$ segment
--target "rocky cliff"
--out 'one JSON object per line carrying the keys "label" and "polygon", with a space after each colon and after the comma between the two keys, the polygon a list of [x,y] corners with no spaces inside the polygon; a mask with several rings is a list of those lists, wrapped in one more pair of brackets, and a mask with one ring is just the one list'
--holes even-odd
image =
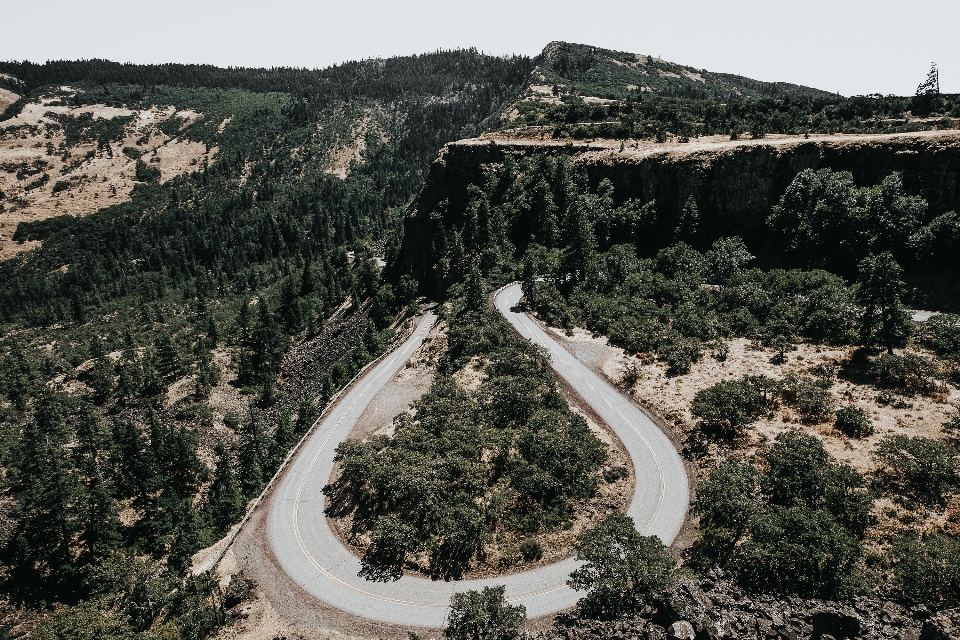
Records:
{"label": "rocky cliff", "polygon": [[593,188],[606,178],[612,182],[617,203],[633,197],[643,202],[655,200],[664,228],[670,228],[690,196],[696,201],[700,212],[699,244],[707,246],[718,237],[740,235],[760,258],[761,266],[777,265],[776,255],[764,250],[767,245],[765,219],[798,171],[822,168],[850,171],[858,185],[876,184],[892,172],[901,172],[906,192],[926,197],[933,215],[960,208],[960,131],[930,131],[896,135],[816,136],[809,139],[783,136],[757,140],[731,141],[718,138],[696,140],[685,144],[622,143],[610,140],[581,143],[521,140],[498,137],[473,139],[447,144],[431,167],[428,181],[408,210],[402,256],[415,276],[429,287],[435,281],[430,263],[431,247],[429,216],[446,199],[448,216],[459,217],[466,204],[466,187],[470,184],[483,185],[485,167],[502,163],[508,154],[516,159],[540,154],[565,155],[585,169]]}

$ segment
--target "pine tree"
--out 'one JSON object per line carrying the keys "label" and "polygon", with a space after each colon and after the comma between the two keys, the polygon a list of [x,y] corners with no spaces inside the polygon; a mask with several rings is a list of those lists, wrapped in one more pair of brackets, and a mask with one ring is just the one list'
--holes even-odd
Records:
{"label": "pine tree", "polygon": [[285,411],[281,414],[271,442],[269,451],[270,467],[270,473],[275,472],[296,440],[291,419],[290,413]]}
{"label": "pine tree", "polygon": [[168,378],[176,377],[182,365],[182,357],[171,336],[167,333],[163,333],[154,341],[156,369],[161,376]]}
{"label": "pine tree", "polygon": [[487,297],[486,286],[478,268],[474,267],[469,274],[464,286],[465,305],[467,310],[477,312],[483,312],[487,307]]}
{"label": "pine tree", "polygon": [[72,543],[77,530],[76,505],[82,489],[70,457],[65,449],[71,434],[66,422],[66,411],[59,397],[48,393],[40,400],[32,421],[27,423],[16,446],[12,471],[12,490],[15,500],[16,526],[10,543],[12,584],[19,590],[30,595],[54,595],[63,590],[72,589],[74,569]]}
{"label": "pine tree", "polygon": [[312,400],[308,398],[301,401],[298,407],[296,423],[295,422],[294,430],[297,436],[302,436],[312,425],[319,415],[319,410]]}
{"label": "pine tree", "polygon": [[73,452],[77,467],[83,480],[84,490],[80,503],[79,526],[79,540],[82,546],[82,562],[93,565],[103,559],[119,542],[119,522],[117,505],[114,495],[113,471],[109,455],[113,447],[110,434],[92,408],[86,407],[78,417],[76,433],[77,443]]}
{"label": "pine tree", "polygon": [[243,497],[241,496],[232,458],[228,450],[222,443],[217,443],[215,450],[217,461],[216,471],[207,496],[206,510],[212,526],[219,532],[226,530],[239,519],[243,511]]}
{"label": "pine tree", "polygon": [[243,423],[239,435],[237,454],[239,479],[242,495],[247,498],[252,498],[260,492],[264,481],[264,466],[267,461],[268,449],[268,444],[259,421],[252,410],[248,419]]}

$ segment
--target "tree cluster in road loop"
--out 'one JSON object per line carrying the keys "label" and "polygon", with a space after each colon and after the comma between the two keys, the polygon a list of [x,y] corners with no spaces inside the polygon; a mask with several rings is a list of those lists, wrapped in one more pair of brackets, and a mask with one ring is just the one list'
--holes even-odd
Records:
{"label": "tree cluster in road loop", "polygon": [[[342,475],[324,490],[330,501],[327,513],[335,517],[352,516],[352,533],[369,534],[371,543],[364,554],[362,576],[384,580],[399,579],[406,563],[418,559],[419,567],[436,579],[460,578],[475,560],[483,560],[488,545],[558,529],[571,521],[575,502],[593,497],[599,483],[599,471],[607,457],[606,446],[592,433],[583,418],[569,409],[548,369],[547,356],[535,346],[516,337],[494,311],[477,311],[483,297],[450,315],[449,348],[441,360],[432,389],[413,405],[413,411],[398,416],[394,436],[376,435],[364,441],[347,439],[336,449]],[[463,387],[453,377],[466,366],[480,368],[482,381],[474,391]]]}

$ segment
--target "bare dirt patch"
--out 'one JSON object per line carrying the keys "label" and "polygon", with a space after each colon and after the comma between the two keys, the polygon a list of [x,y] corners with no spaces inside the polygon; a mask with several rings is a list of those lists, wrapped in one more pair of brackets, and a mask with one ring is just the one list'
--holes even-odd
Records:
{"label": "bare dirt patch", "polygon": [[19,95],[11,91],[6,89],[0,88],[0,111],[4,110],[11,104],[17,101],[20,97]]}
{"label": "bare dirt patch", "polygon": [[361,161],[367,145],[367,137],[369,133],[377,133],[382,141],[387,141],[384,133],[375,123],[374,114],[368,112],[364,117],[354,120],[351,125],[349,134],[330,149],[328,166],[323,170],[327,173],[344,179],[349,175],[352,163]]}
{"label": "bare dirt patch", "polygon": [[[738,379],[744,375],[764,375],[778,380],[790,374],[811,375],[811,370],[819,365],[836,367],[851,354],[850,350],[802,344],[793,352],[788,352],[785,364],[774,364],[772,351],[755,349],[747,338],[727,340],[728,353],[724,362],[707,355],[685,376],[668,377],[663,363],[644,361],[610,345],[605,337],[594,337],[587,331],[577,328],[568,340],[571,349],[578,358],[619,384],[628,363],[637,366],[641,378],[628,392],[666,420],[676,425],[681,434],[687,434],[695,428],[696,420],[689,411],[695,393],[722,380]],[[877,442],[885,436],[895,434],[918,435],[938,439],[945,438],[942,426],[950,414],[952,403],[960,400],[960,392],[955,385],[947,384],[948,393],[943,397],[934,398],[919,396],[908,398],[904,406],[898,408],[877,401],[884,393],[870,385],[858,384],[838,378],[833,380],[829,390],[839,406],[850,403],[864,409],[871,418],[875,428],[874,435],[861,439],[850,438],[833,428],[832,420],[819,424],[803,424],[794,410],[784,406],[750,427],[746,438],[737,445],[739,455],[752,455],[782,432],[792,428],[798,428],[819,437],[833,456],[866,474],[874,471],[871,454]],[[711,458],[722,455],[718,446],[711,444]]]}
{"label": "bare dirt patch", "polygon": [[[149,165],[160,169],[163,182],[185,172],[199,169],[214,158],[217,148],[208,149],[201,143],[178,140],[163,133],[156,125],[176,115],[188,124],[200,116],[192,111],[177,111],[173,108],[136,110],[98,105],[75,107],[52,104],[53,98],[26,105],[18,117],[0,123],[0,190],[3,194],[0,216],[0,261],[39,246],[36,242],[13,243],[12,238],[19,223],[64,215],[83,216],[108,206],[129,200],[135,183],[136,160],[122,150],[135,149]],[[78,117],[85,114],[108,120],[118,117],[135,116],[125,127],[123,139],[101,147],[94,142],[80,142],[67,147],[65,132],[55,121],[58,116]]]}

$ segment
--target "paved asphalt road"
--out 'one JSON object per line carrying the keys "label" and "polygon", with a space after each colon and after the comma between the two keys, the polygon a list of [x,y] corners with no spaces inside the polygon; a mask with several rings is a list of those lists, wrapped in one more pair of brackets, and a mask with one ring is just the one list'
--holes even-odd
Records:
{"label": "paved asphalt road", "polygon": [[[435,320],[429,313],[408,340],[360,379],[327,416],[304,445],[270,499],[267,523],[268,540],[276,557],[289,576],[309,594],[344,611],[376,621],[416,627],[443,627],[451,594],[455,592],[503,584],[509,601],[525,604],[529,618],[547,615],[574,605],[580,596],[565,584],[577,564],[572,558],[538,569],[493,579],[447,582],[405,576],[391,583],[369,582],[359,577],[360,561],[336,539],[324,515],[324,497],[320,491],[331,476],[335,446],[345,439],[369,402],[421,344]],[[499,291],[494,304],[522,335],[549,349],[555,371],[577,391],[619,436],[631,456],[637,474],[635,491],[628,513],[645,535],[657,535],[668,545],[680,530],[688,504],[688,484],[683,462],[666,436],[636,407],[608,383],[588,369],[524,315],[510,311],[522,295],[516,283]]]}

